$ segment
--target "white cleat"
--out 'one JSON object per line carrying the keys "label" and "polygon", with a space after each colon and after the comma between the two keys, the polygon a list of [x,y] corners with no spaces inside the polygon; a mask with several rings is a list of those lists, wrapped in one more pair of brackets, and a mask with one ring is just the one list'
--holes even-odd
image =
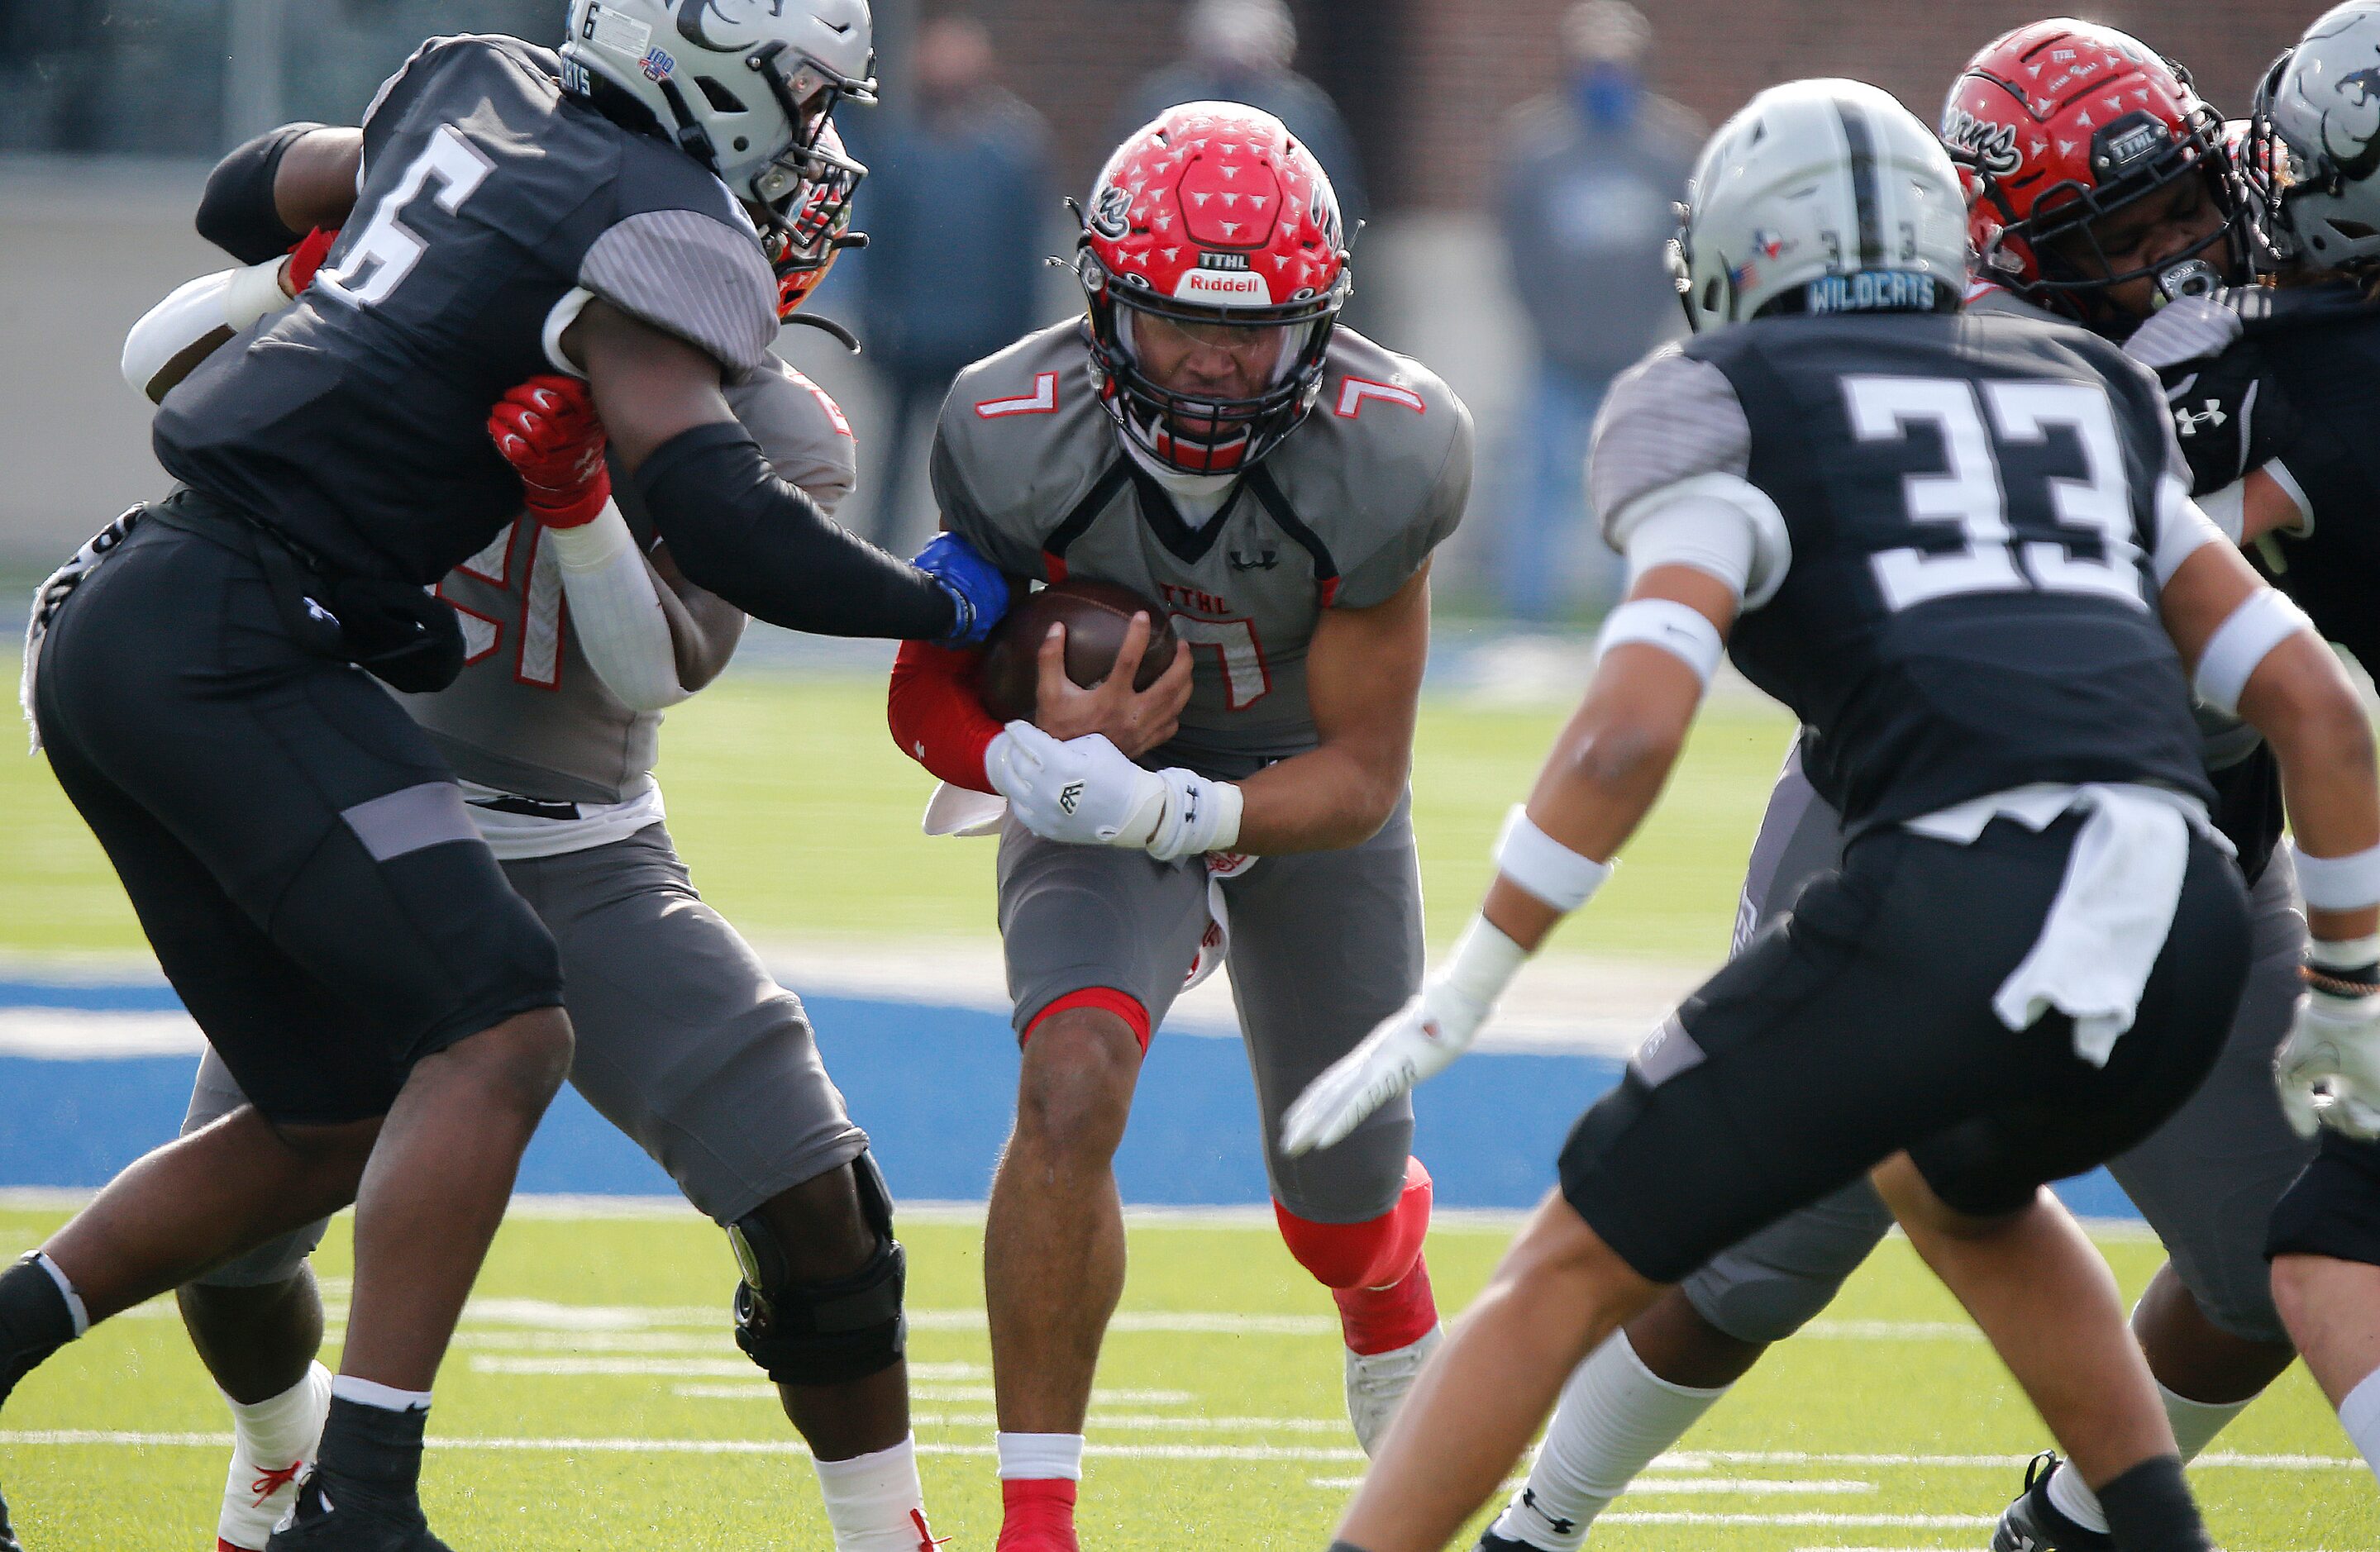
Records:
{"label": "white cleat", "polygon": [[[300,1457],[290,1460],[259,1461],[248,1441],[237,1430],[218,1523],[216,1552],[262,1552],[276,1524],[294,1509],[303,1471],[314,1463],[315,1444],[310,1441]],[[331,1399],[331,1374],[319,1361],[310,1367],[304,1386],[310,1422],[310,1439],[318,1442]]]}
{"label": "white cleat", "polygon": [[1408,1346],[1369,1355],[1346,1350],[1344,1370],[1345,1396],[1348,1413],[1359,1444],[1367,1457],[1374,1455],[1378,1442],[1385,1437],[1398,1409],[1427,1360],[1445,1338],[1444,1327],[1439,1326]]}

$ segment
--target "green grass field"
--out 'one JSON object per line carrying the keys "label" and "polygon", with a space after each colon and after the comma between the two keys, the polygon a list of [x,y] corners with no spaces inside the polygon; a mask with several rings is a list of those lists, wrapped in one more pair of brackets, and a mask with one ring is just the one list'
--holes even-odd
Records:
{"label": "green grass field", "polygon": [[[893,746],[885,730],[880,686],[869,681],[754,674],[731,679],[669,715],[662,770],[674,832],[708,899],[752,936],[844,934],[879,940],[993,931],[990,843],[926,839],[917,826],[932,781]],[[1744,855],[1791,726],[1779,711],[1718,707],[1706,716],[1659,815],[1626,853],[1626,864],[1597,906],[1558,941],[1571,949],[1715,962],[1726,950]],[[1558,712],[1474,709],[1433,699],[1422,717],[1415,770],[1415,803],[1433,941],[1446,942],[1473,910],[1488,876],[1488,850],[1507,806],[1524,795],[1560,721]],[[0,949],[30,952],[139,949],[138,927],[104,859],[40,759],[0,758]]]}
{"label": "green grass field", "polygon": [[[461,1552],[827,1546],[813,1485],[763,1380],[731,1347],[722,1317],[733,1273],[718,1235],[688,1217],[663,1219],[514,1220],[504,1229],[441,1382],[425,1489],[434,1522]],[[1980,1547],[2042,1431],[1952,1305],[1899,1240],[1890,1241],[1817,1328],[1784,1345],[1602,1522],[1590,1545],[1619,1550]],[[1343,1420],[1331,1308],[1268,1228],[1153,1226],[1134,1231],[1132,1280],[1099,1376],[1081,1522],[1093,1552],[1184,1547],[1319,1549],[1362,1465]],[[223,1480],[225,1414],[165,1303],[103,1327],[25,1381],[0,1419],[0,1474],[31,1552],[182,1552],[205,1545]],[[989,1548],[998,1518],[977,1226],[910,1222],[913,1392],[931,1514],[954,1548]],[[2193,1476],[2219,1539],[2232,1552],[2380,1546],[2380,1499],[2302,1372],[2292,1372],[2232,1428]],[[1473,1296],[1506,1237],[1499,1231],[1440,1228],[1429,1243],[1436,1280],[1450,1311]],[[34,1243],[57,1215],[0,1210],[0,1255]],[[2124,1240],[2107,1248],[2129,1289],[2155,1265],[2154,1246]],[[349,1266],[343,1222],[318,1263],[334,1279]]]}

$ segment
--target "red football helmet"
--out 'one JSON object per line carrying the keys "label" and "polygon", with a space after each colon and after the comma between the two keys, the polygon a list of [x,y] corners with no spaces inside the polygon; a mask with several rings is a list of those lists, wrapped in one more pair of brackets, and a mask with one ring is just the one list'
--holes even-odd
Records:
{"label": "red football helmet", "polygon": [[771,210],[771,220],[761,236],[779,285],[779,317],[789,321],[826,276],[842,249],[867,246],[866,235],[851,233],[854,196],[868,169],[849,156],[831,122],[822,130],[809,165],[811,173]]}
{"label": "red football helmet", "polygon": [[[1173,106],[1126,141],[1111,157],[1096,182],[1077,251],[1077,273],[1087,297],[1093,357],[1107,410],[1132,443],[1166,466],[1194,474],[1225,473],[1263,458],[1305,418],[1318,395],[1329,338],[1354,284],[1337,198],[1321,165],[1276,117],[1244,104],[1208,102]],[[1277,330],[1282,349],[1269,384],[1253,397],[1202,397],[1159,384],[1143,370],[1133,332],[1145,315],[1191,329]]]}
{"label": "red football helmet", "polygon": [[[2196,96],[2187,73],[2128,35],[2097,23],[2058,18],[2034,23],[2001,36],[1973,57],[1949,94],[1938,132],[1970,184],[1970,230],[1980,278],[1998,283],[2037,303],[2086,321],[2107,321],[2102,293],[2113,285],[2152,276],[2167,298],[2247,279],[2245,232],[2218,115]],[[2154,267],[2115,272],[2093,232],[2092,223],[2145,195],[2193,176],[2203,179],[2222,217],[2222,226],[2202,241]],[[2100,273],[2089,273],[2057,251],[2070,235],[2089,245]]]}

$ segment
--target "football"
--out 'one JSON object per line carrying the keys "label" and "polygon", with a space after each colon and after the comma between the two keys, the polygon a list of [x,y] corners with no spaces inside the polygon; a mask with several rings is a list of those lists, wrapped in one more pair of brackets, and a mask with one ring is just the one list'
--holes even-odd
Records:
{"label": "football", "polygon": [[1098,581],[1068,579],[1045,587],[1016,604],[991,634],[978,673],[978,688],[987,709],[1002,721],[1034,718],[1038,699],[1038,649],[1052,623],[1065,625],[1065,669],[1072,682],[1087,689],[1105,680],[1113,666],[1135,612],[1148,612],[1153,632],[1135,675],[1135,688],[1145,689],[1159,678],[1174,657],[1177,643],[1165,612],[1124,586]]}

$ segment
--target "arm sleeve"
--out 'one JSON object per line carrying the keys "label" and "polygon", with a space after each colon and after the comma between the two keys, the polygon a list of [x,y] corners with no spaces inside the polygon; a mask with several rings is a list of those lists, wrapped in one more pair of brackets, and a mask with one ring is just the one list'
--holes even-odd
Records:
{"label": "arm sleeve", "polygon": [[831,516],[856,484],[856,445],[844,413],[821,389],[773,356],[760,369],[726,386],[725,396],[736,417],[753,435],[774,473],[811,497],[824,515]]}
{"label": "arm sleeve", "polygon": [[754,236],[710,214],[689,209],[642,211],[607,228],[590,247],[581,261],[577,284],[625,311],[694,346],[732,370],[748,372],[764,366],[779,329],[775,280]]}
{"label": "arm sleeve", "polygon": [[256,264],[284,254],[303,236],[282,223],[273,196],[277,169],[289,146],[308,132],[325,126],[300,121],[268,131],[236,148],[217,164],[208,179],[194,219],[199,235],[245,264]]}
{"label": "arm sleeve", "polygon": [[1629,506],[1641,498],[1701,475],[1720,474],[1742,479],[1749,468],[1750,433],[1748,423],[1731,383],[1715,366],[1683,355],[1674,346],[1662,348],[1616,380],[1595,423],[1589,475],[1589,499],[1608,541],[1620,548]]}
{"label": "arm sleeve", "polygon": [[986,794],[994,792],[986,770],[986,751],[1002,727],[984,708],[974,682],[982,650],[944,648],[919,641],[904,642],[892,669],[888,696],[888,722],[895,744],[940,780]]}
{"label": "arm sleeve", "polygon": [[636,483],[659,534],[689,580],[759,619],[786,628],[831,636],[938,639],[953,629],[955,605],[940,582],[829,522],[808,495],[771,472],[758,445],[739,423],[719,422],[686,430],[655,452],[637,473]]}
{"label": "arm sleeve", "polygon": [[657,711],[686,698],[691,693],[682,685],[669,622],[658,596],[658,586],[616,504],[608,503],[596,520],[577,527],[549,529],[544,538],[553,545],[572,626],[591,669],[619,700],[635,711]]}

